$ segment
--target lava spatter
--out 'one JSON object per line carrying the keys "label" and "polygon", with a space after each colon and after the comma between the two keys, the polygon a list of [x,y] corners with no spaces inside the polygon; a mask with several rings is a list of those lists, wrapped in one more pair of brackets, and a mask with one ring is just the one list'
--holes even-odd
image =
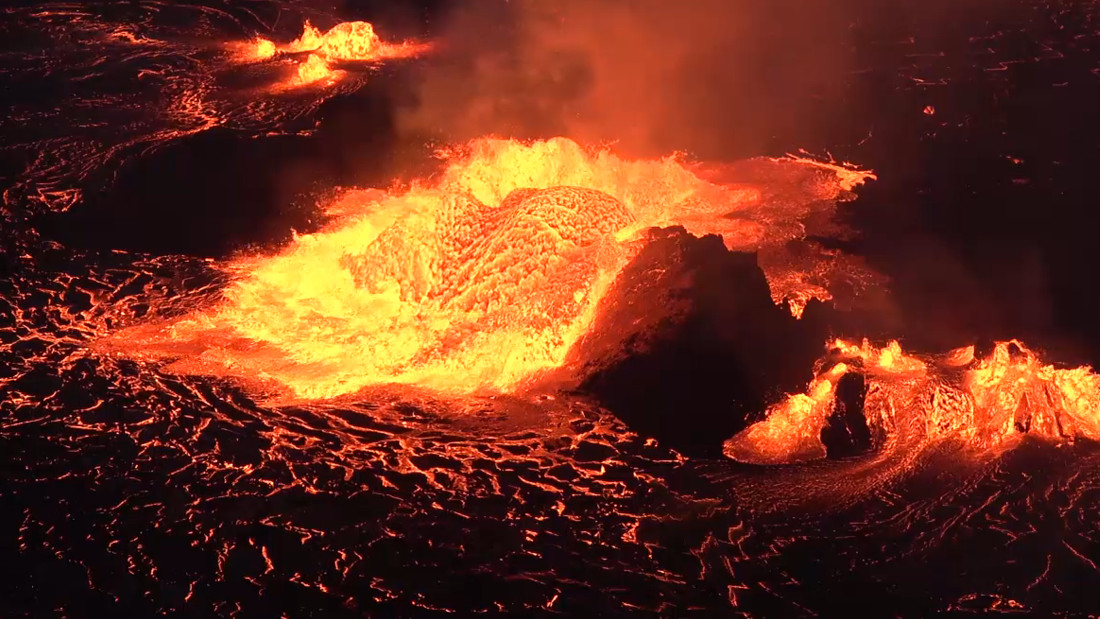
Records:
{"label": "lava spatter", "polygon": [[862,412],[880,450],[913,452],[932,441],[951,438],[982,452],[1009,445],[1024,435],[1062,443],[1080,438],[1100,440],[1100,377],[1088,367],[1060,369],[1041,361],[1039,355],[1016,341],[997,343],[988,357],[975,359],[973,347],[961,348],[938,357],[923,358],[906,353],[896,341],[879,348],[866,341],[859,345],[839,340],[830,344],[830,366],[821,361],[821,368],[805,393],[791,395],[768,410],[767,417],[727,441],[724,450],[729,458],[759,464],[793,463],[826,457],[821,431],[836,407],[835,394],[838,381],[851,371],[862,375],[869,382]]}
{"label": "lava spatter", "polygon": [[279,256],[242,259],[225,267],[238,275],[217,307],[169,322],[138,325],[101,341],[102,349],[175,360],[176,372],[226,373],[283,386],[298,398],[333,397],[376,384],[405,383],[454,393],[516,389],[559,364],[588,325],[599,299],[637,248],[635,233],[651,226],[683,225],[691,234],[721,234],[731,249],[775,249],[807,234],[799,220],[836,203],[846,181],[834,171],[798,161],[759,160],[699,172],[676,158],[634,162],[560,138],[546,141],[480,140],[447,154],[451,162],[440,178],[388,193],[350,191],[332,210],[342,213],[326,230],[299,238]]}
{"label": "lava spatter", "polygon": [[265,61],[280,53],[293,54],[308,54],[304,60],[298,61],[296,73],[298,83],[302,85],[339,78],[343,73],[332,66],[335,62],[369,62],[416,56],[430,49],[430,45],[411,41],[396,43],[385,43],[375,31],[373,24],[364,21],[342,22],[323,33],[306,19],[302,33],[298,38],[280,46],[269,39],[259,37],[252,41],[241,55],[248,60]]}

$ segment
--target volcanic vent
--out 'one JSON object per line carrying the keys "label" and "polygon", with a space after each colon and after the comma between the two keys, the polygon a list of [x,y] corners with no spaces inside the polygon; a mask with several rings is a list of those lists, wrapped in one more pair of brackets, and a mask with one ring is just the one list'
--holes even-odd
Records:
{"label": "volcanic vent", "polygon": [[102,341],[107,348],[173,360],[176,371],[243,376],[267,382],[297,398],[331,397],[382,384],[411,384],[451,393],[523,389],[562,364],[572,346],[590,328],[597,306],[620,271],[645,244],[645,228],[679,225],[694,235],[721,234],[728,249],[758,251],[769,278],[784,283],[772,290],[800,311],[808,297],[827,295],[828,283],[839,276],[859,280],[863,272],[806,242],[800,254],[821,252],[823,268],[804,273],[788,249],[807,235],[807,220],[827,214],[868,173],[799,159],[758,159],[727,166],[702,166],[674,158],[634,161],[560,138],[533,142],[485,139],[445,153],[449,165],[434,179],[421,180],[402,190],[352,190],[327,208],[334,222],[318,233],[301,236],[278,256],[242,258],[222,266],[236,276],[220,303],[176,320],[138,325]]}

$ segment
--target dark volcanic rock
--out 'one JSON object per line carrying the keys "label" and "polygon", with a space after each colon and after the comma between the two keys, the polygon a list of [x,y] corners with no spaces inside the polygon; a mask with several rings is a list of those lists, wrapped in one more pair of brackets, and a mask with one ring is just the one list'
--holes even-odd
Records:
{"label": "dark volcanic rock", "polygon": [[825,447],[828,458],[840,458],[859,454],[870,450],[872,446],[872,436],[863,412],[866,390],[866,383],[863,375],[850,371],[838,380],[834,397],[835,407],[821,431],[821,441]]}
{"label": "dark volcanic rock", "polygon": [[572,348],[567,365],[579,378],[580,390],[592,395],[635,430],[690,455],[719,456],[722,441],[754,420],[782,393],[800,391],[811,380],[813,365],[826,338],[825,318],[829,312],[822,304],[812,303],[800,321],[771,300],[768,284],[754,254],[729,252],[718,236],[693,237],[680,228],[653,230],[644,249],[624,270],[604,300],[590,332]]}

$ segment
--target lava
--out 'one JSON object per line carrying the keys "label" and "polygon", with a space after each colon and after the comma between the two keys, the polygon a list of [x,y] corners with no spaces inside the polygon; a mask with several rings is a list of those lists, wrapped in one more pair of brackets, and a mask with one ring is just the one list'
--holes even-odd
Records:
{"label": "lava", "polygon": [[1058,442],[1085,438],[1100,441],[1100,376],[1087,367],[1060,369],[1041,361],[1038,355],[1018,341],[998,342],[988,356],[976,359],[973,345],[925,359],[905,352],[895,340],[880,348],[866,341],[856,344],[838,340],[830,343],[830,355],[819,363],[817,375],[805,393],[791,395],[769,409],[766,418],[725,442],[724,453],[732,459],[761,464],[798,462],[822,458],[827,454],[820,435],[835,407],[837,381],[850,371],[862,374],[869,383],[863,412],[877,447],[888,449],[952,437],[980,451],[1009,445],[1024,434]]}
{"label": "lava", "polygon": [[258,60],[265,60],[274,56],[278,50],[274,42],[258,36],[253,42],[254,47],[253,52],[254,58]]}
{"label": "lava", "polygon": [[[424,23],[462,54],[425,70],[446,78],[413,92],[452,109],[462,131],[516,126],[512,120],[462,113],[466,86],[475,112],[519,100],[523,121],[585,132],[641,97],[639,133],[612,122],[599,135],[699,146],[696,152],[739,152],[765,144],[797,154],[714,165],[674,158],[637,161],[563,141],[482,140],[452,149],[437,173],[405,186],[345,190],[328,205],[324,227],[257,254],[208,259],[277,236],[290,213],[275,202],[306,184],[340,182],[413,144],[371,140],[369,157],[348,157],[355,137],[389,131],[388,116],[374,117],[391,81],[374,80],[379,36],[325,46],[326,28],[360,12],[354,4],[281,2],[47,2],[6,2],[4,165],[0,293],[0,449],[5,453],[3,616],[418,616],[422,615],[777,616],[1098,615],[1100,499],[1097,372],[1051,364],[1051,356],[1012,341],[935,353],[858,337],[892,329],[923,341],[957,330],[1060,334],[1096,357],[1095,296],[1087,285],[1089,226],[1074,225],[1093,194],[1100,39],[1095,3],[1021,3],[991,12],[913,2],[868,12],[867,3],[821,6],[825,19],[792,20],[783,6],[757,24],[758,2],[733,21],[703,10],[730,3],[680,3],[701,19],[677,19],[670,3],[652,3],[658,28],[632,34],[629,19],[591,19],[599,45],[592,56],[580,18],[533,24],[496,11],[477,21],[455,20],[454,3],[424,3]],[[814,238],[840,238],[828,216],[871,173],[796,151],[799,140],[833,148],[896,177],[875,188],[852,219],[868,242],[830,245],[864,249],[891,274],[896,313],[860,324],[878,299],[845,305],[847,295],[879,285],[852,255],[815,245]],[[924,230],[970,273],[1006,281],[956,289],[918,238]],[[622,379],[555,391],[545,379],[614,365]],[[730,455],[771,467],[712,460],[716,446],[768,410],[771,417],[731,441]],[[669,426],[709,441],[707,453],[679,453]],[[835,450],[837,421],[859,430],[860,450]],[[656,64],[648,74],[615,75],[644,58]],[[1038,276],[1014,267],[1034,249]],[[327,27],[302,33],[303,10]],[[855,339],[826,343],[830,324]],[[265,43],[249,36],[297,28]],[[834,310],[809,301],[835,297]]]}
{"label": "lava", "polygon": [[247,57],[255,61],[267,60],[280,53],[293,54],[307,54],[306,59],[298,62],[297,75],[298,83],[307,84],[338,77],[341,71],[333,67],[334,63],[354,61],[374,61],[415,56],[428,49],[428,45],[409,41],[398,43],[389,43],[382,41],[371,23],[362,21],[342,22],[323,33],[306,19],[301,36],[285,45],[279,45],[268,39],[259,37],[252,41]]}
{"label": "lava", "polygon": [[[102,345],[121,352],[175,360],[173,370],[190,373],[224,373],[286,388],[297,398],[327,398],[386,383],[411,384],[451,393],[520,389],[559,364],[590,323],[598,301],[637,249],[637,233],[649,227],[680,225],[695,235],[720,234],[732,250],[782,246],[806,233],[799,221],[841,194],[844,180],[833,171],[791,160],[746,162],[741,170],[691,165],[677,158],[634,161],[561,138],[532,142],[486,139],[441,154],[449,163],[438,179],[421,181],[402,191],[355,190],[328,208],[336,220],[320,232],[300,236],[278,256],[242,258],[224,266],[237,277],[218,306],[172,321],[139,325],[104,339]],[[781,201],[768,200],[777,185],[787,187]],[[728,179],[752,173],[758,183]]]}
{"label": "lava", "polygon": [[324,58],[316,54],[310,54],[305,61],[299,64],[297,71],[298,80],[302,83],[309,83],[332,77],[334,74]]}

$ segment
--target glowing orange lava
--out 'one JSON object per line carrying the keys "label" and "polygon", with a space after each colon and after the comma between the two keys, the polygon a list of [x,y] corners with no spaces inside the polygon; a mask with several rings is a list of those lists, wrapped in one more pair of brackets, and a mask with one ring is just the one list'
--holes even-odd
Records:
{"label": "glowing orange lava", "polygon": [[274,42],[263,38],[257,37],[252,44],[254,44],[253,57],[257,60],[265,60],[275,56],[278,50]]}
{"label": "glowing orange lava", "polygon": [[675,158],[635,162],[561,138],[531,143],[486,138],[444,154],[450,163],[440,177],[402,191],[354,190],[328,208],[337,221],[318,233],[300,236],[278,256],[240,259],[225,267],[238,275],[217,307],[170,322],[137,326],[106,340],[108,348],[178,360],[173,368],[181,372],[232,374],[281,385],[300,398],[330,397],[385,383],[414,384],[449,393],[517,389],[562,362],[568,350],[590,324],[597,303],[637,247],[636,233],[651,226],[683,225],[691,234],[722,234],[731,248],[750,249],[785,243],[805,232],[796,221],[842,191],[837,174],[802,162],[757,160],[744,164],[755,174],[796,187],[802,200],[785,199],[774,204],[762,198],[771,190],[745,182],[721,181],[722,172],[688,165]]}
{"label": "glowing orange lava", "polygon": [[298,81],[304,84],[315,82],[324,79],[333,77],[334,73],[324,58],[316,54],[310,54],[305,61],[299,64],[297,71]]}
{"label": "glowing orange lava", "polygon": [[1072,440],[1079,437],[1100,440],[1100,376],[1087,367],[1060,369],[1041,362],[1036,354],[1017,341],[997,343],[989,357],[975,360],[973,347],[960,348],[938,357],[923,359],[905,353],[896,341],[879,348],[866,341],[859,345],[837,340],[829,345],[843,360],[819,372],[805,394],[793,394],[769,409],[767,417],[725,442],[725,455],[738,460],[763,464],[796,462],[824,458],[826,453],[820,437],[827,419],[833,411],[836,382],[850,370],[862,372],[868,384],[864,415],[880,446],[954,437],[977,449],[1000,447],[1026,434],[1053,440]]}
{"label": "glowing orange lava", "polygon": [[305,60],[299,62],[296,74],[299,84],[307,84],[338,77],[341,71],[332,67],[333,63],[352,61],[374,61],[415,56],[428,49],[428,45],[414,42],[390,43],[383,42],[369,22],[358,21],[341,23],[323,33],[307,20],[303,27],[303,33],[296,39],[281,46],[267,39],[259,38],[254,40],[247,55],[252,60],[268,60],[280,52],[291,54],[309,53]]}

